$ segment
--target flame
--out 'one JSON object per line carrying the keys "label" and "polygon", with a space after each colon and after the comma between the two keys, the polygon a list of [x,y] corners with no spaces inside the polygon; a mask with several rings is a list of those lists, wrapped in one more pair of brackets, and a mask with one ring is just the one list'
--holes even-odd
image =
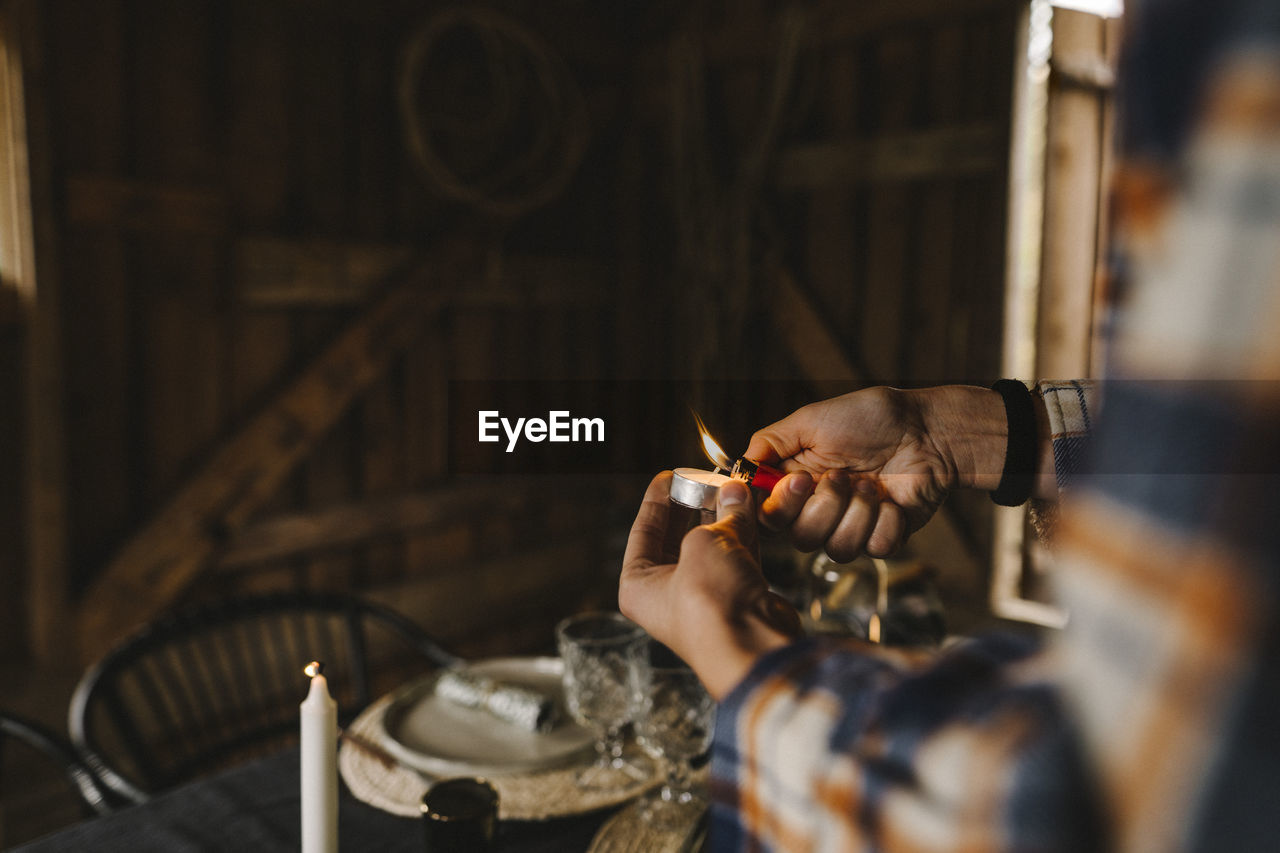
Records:
{"label": "flame", "polygon": [[730,469],[733,464],[727,455],[720,447],[711,436],[704,423],[697,413],[693,412],[703,445],[704,452],[708,458],[717,468]]}
{"label": "flame", "polygon": [[307,677],[312,678],[323,673],[324,667],[324,663],[320,661],[312,661],[304,667],[304,672]]}
{"label": "flame", "polygon": [[882,629],[880,615],[874,612],[870,617],[868,627],[868,640],[873,643],[882,643],[881,632]]}

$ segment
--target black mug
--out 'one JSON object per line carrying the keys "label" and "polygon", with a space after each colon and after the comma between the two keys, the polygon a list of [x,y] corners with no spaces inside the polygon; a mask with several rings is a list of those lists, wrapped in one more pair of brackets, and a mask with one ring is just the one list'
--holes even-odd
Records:
{"label": "black mug", "polygon": [[495,843],[498,811],[498,794],[492,785],[484,778],[453,778],[434,783],[422,798],[421,806],[425,827],[425,850],[429,853],[487,853],[496,849]]}

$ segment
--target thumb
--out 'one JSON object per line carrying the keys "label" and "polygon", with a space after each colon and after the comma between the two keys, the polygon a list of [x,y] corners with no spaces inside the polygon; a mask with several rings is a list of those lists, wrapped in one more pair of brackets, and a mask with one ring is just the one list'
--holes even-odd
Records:
{"label": "thumb", "polygon": [[756,532],[756,522],[753,497],[750,489],[746,484],[736,480],[731,480],[719,488],[717,503],[717,526],[735,535],[741,543],[750,547],[755,542]]}
{"label": "thumb", "polygon": [[805,440],[811,424],[811,407],[805,407],[795,411],[786,417],[757,431],[752,436],[744,456],[756,462],[773,463],[786,460],[805,450]]}

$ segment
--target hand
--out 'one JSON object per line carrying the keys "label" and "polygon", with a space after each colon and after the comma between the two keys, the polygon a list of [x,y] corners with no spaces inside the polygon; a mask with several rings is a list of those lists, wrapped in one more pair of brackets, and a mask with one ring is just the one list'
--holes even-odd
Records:
{"label": "hand", "polygon": [[849,561],[864,551],[873,556],[887,556],[897,550],[909,535],[928,521],[953,487],[989,484],[992,470],[998,483],[1008,426],[998,393],[973,386],[946,386],[912,392],[878,386],[807,406],[754,434],[745,455],[754,461],[776,464],[789,472],[759,509],[761,522],[775,531],[788,528],[797,547],[808,552],[823,546],[834,561]]}
{"label": "hand", "polygon": [[671,472],[661,473],[650,483],[629,536],[619,587],[620,610],[691,665],[713,697],[719,699],[744,677],[760,654],[787,643],[800,632],[797,612],[769,590],[756,556],[756,527],[754,506],[749,488],[735,481],[720,489],[716,523],[685,530],[686,512],[669,501]]}

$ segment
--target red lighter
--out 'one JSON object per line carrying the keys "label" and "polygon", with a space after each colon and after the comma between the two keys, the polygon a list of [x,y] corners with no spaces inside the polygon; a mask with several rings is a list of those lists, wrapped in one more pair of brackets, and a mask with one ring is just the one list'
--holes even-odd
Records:
{"label": "red lighter", "polygon": [[704,423],[695,411],[694,415],[702,441],[704,451],[711,462],[716,466],[717,472],[724,471],[730,477],[746,483],[767,493],[785,476],[785,472],[762,463],[757,463],[742,456],[731,462],[727,455],[710,435]]}

